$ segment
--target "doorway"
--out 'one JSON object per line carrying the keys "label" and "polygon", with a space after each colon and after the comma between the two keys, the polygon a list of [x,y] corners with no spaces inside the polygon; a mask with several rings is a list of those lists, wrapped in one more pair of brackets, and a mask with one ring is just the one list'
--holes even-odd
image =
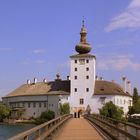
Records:
{"label": "doorway", "polygon": [[77,114],[78,113],[74,112],[74,118],[77,118]]}
{"label": "doorway", "polygon": [[82,110],[79,110],[78,113],[78,118],[80,118],[82,114]]}

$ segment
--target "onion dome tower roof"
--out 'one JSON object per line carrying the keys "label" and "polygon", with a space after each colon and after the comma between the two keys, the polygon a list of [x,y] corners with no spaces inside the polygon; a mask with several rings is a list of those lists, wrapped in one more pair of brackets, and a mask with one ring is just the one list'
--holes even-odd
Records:
{"label": "onion dome tower roof", "polygon": [[86,37],[87,33],[84,23],[84,19],[83,22],[83,24],[81,29],[80,34],[81,35],[79,44],[76,45],[75,50],[80,54],[85,54],[90,52],[91,50],[90,43],[89,45],[86,41]]}

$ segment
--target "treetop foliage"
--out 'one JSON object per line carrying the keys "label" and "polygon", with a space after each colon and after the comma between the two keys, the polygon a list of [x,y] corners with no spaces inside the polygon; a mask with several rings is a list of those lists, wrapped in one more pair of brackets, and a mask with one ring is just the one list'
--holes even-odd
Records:
{"label": "treetop foliage", "polygon": [[100,110],[99,108],[100,115],[102,115],[106,117],[109,117],[114,119],[121,120],[123,118],[123,114],[124,114],[122,109],[115,105],[115,103],[114,105],[112,101],[107,102]]}

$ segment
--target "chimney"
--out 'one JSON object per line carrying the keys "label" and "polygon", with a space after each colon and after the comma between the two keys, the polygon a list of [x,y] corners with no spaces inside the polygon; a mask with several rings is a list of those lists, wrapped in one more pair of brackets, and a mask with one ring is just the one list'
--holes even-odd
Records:
{"label": "chimney", "polygon": [[59,72],[57,75],[56,73],[56,81],[60,81],[61,80]]}
{"label": "chimney", "polygon": [[70,76],[67,76],[67,80],[69,81],[70,80]]}
{"label": "chimney", "polygon": [[123,89],[126,94],[126,81],[127,83],[126,77],[122,77],[123,83]]}
{"label": "chimney", "polygon": [[115,80],[112,80],[112,83],[115,83]]}
{"label": "chimney", "polygon": [[43,83],[47,83],[47,79],[45,77],[43,80]]}
{"label": "chimney", "polygon": [[100,80],[103,80],[103,77],[100,77]]}
{"label": "chimney", "polygon": [[38,83],[37,82],[37,78],[34,78],[34,84]]}
{"label": "chimney", "polygon": [[130,95],[131,93],[131,82],[129,81],[127,81],[127,91]]}
{"label": "chimney", "polygon": [[95,79],[98,80],[98,76],[96,75]]}
{"label": "chimney", "polygon": [[31,82],[28,78],[27,83],[29,86],[31,83]]}

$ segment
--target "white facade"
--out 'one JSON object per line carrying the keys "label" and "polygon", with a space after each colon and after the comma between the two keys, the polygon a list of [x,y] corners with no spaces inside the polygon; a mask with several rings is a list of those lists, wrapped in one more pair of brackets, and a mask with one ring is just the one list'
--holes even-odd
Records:
{"label": "white facade", "polygon": [[3,103],[7,105],[8,106],[9,106],[14,109],[22,109],[23,107],[24,111],[21,117],[23,119],[29,119],[33,117],[36,118],[40,116],[42,112],[49,110],[51,110],[55,112],[55,115],[56,117],[60,115],[59,108],[59,101],[62,100],[62,101],[64,100],[66,101],[68,97],[68,95],[62,95],[60,100],[60,98],[59,95],[43,95],[39,96],[34,95],[30,96],[23,96],[11,97],[3,98]]}
{"label": "white facade", "polygon": [[132,105],[132,98],[128,96],[114,95],[94,95],[93,98],[92,102],[94,102],[91,104],[95,105],[93,107],[93,112],[95,113],[99,113],[99,109],[101,109],[105,103],[109,102],[110,101],[114,102],[112,103],[119,107],[123,109],[125,115],[126,113],[127,115],[128,109],[128,107]]}
{"label": "white facade", "polygon": [[[80,36],[80,43],[76,45],[75,50],[76,50],[78,54],[71,56],[70,57],[70,74],[71,82],[70,87],[71,91],[70,92],[70,96],[68,100],[70,104],[71,112],[75,117],[78,117],[83,114],[87,112],[87,108],[92,113],[99,113],[99,109],[107,102],[111,101],[116,105],[122,108],[125,114],[128,112],[128,108],[131,104],[131,97],[125,92],[120,89],[119,85],[115,85],[115,89],[111,90],[110,86],[114,86],[112,83],[106,85],[107,81],[105,84],[105,82],[99,87],[97,87],[96,92],[98,93],[95,93],[95,85],[96,69],[95,65],[96,61],[96,57],[88,53],[91,51],[90,43],[89,45],[86,41],[86,36],[87,34],[86,29],[83,21],[83,25],[81,29]],[[106,86],[105,88],[110,90],[104,91],[104,87],[103,89],[102,86]],[[121,97],[120,95],[120,90],[122,95]],[[126,82],[125,84],[125,90],[126,88]],[[104,79],[99,79],[102,80]]]}
{"label": "white facade", "polygon": [[[89,104],[92,110],[93,103],[92,105],[92,97],[94,92],[95,78],[95,57],[93,56],[88,57],[88,54],[87,56],[79,57],[72,57],[70,61],[71,66],[70,70],[71,84],[71,91],[69,99],[69,101],[71,109],[71,113],[72,113],[80,111],[85,111]],[[83,103],[80,103],[80,100],[83,99]]]}

